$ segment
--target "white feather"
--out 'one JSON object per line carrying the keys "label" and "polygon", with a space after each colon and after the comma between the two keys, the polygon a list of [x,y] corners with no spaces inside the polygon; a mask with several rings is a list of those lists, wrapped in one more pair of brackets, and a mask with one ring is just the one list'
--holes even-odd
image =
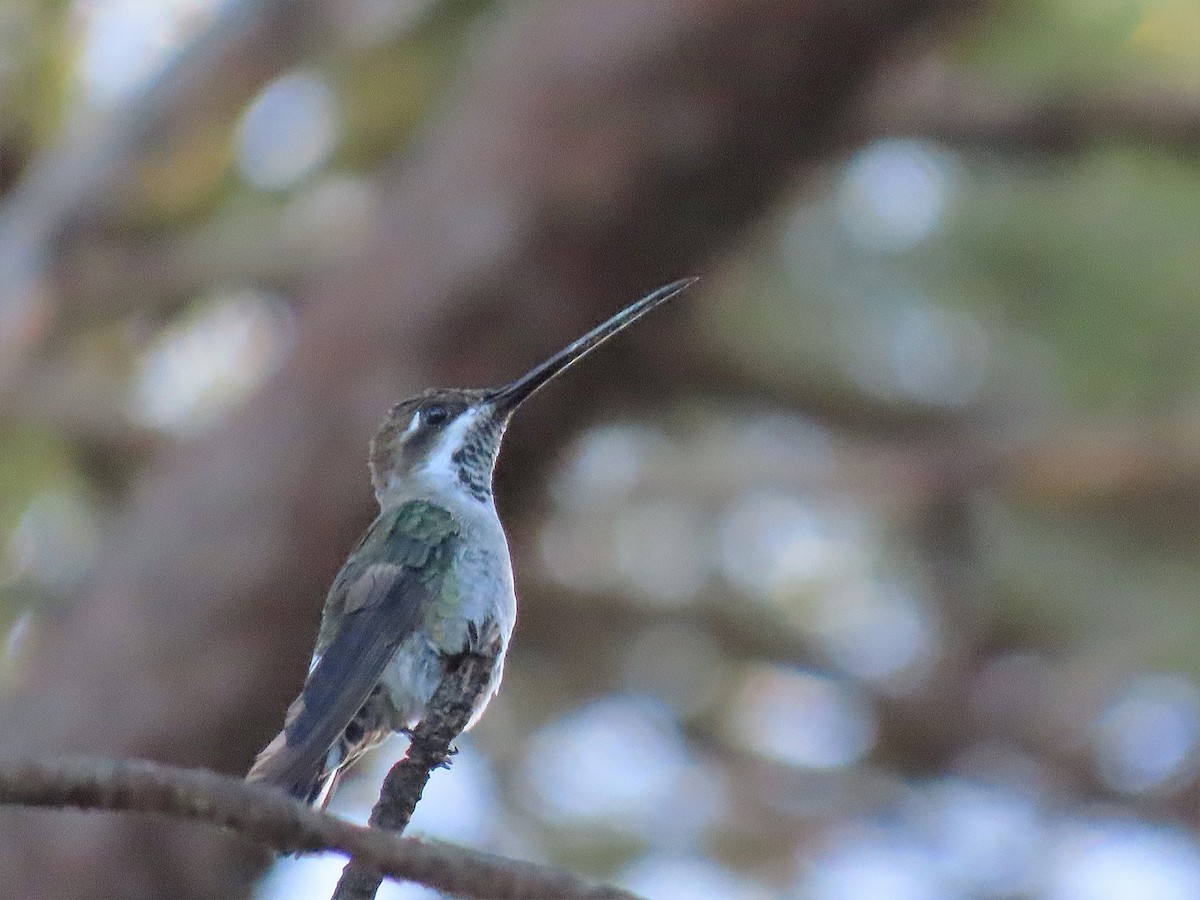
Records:
{"label": "white feather", "polygon": [[459,479],[459,465],[451,458],[462,445],[465,436],[479,418],[480,410],[473,408],[468,408],[446,427],[439,436],[435,445],[424,463],[416,473],[417,477],[440,492],[445,491],[469,496],[469,492]]}

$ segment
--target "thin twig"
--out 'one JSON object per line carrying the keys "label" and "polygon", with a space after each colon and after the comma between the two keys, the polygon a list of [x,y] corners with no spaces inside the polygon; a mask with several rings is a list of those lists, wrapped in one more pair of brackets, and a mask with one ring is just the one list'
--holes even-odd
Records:
{"label": "thin twig", "polygon": [[476,898],[633,898],[631,894],[613,888],[591,886],[567,872],[438,842],[404,838],[378,829],[361,827],[309,807],[271,787],[198,769],[186,769],[142,761],[77,758],[40,762],[18,761],[0,764],[0,805],[149,813],[221,825],[282,852],[339,851],[390,877],[413,881],[453,895]]}
{"label": "thin twig", "polygon": [[[423,717],[414,730],[408,752],[392,768],[384,780],[379,798],[372,811],[369,821],[371,826],[400,834],[405,829],[433,770],[448,765],[451,754],[450,744],[466,727],[478,699],[488,687],[492,671],[501,648],[498,640],[484,650],[465,654],[448,667],[435,692]],[[333,900],[373,900],[382,878],[381,872],[360,859],[352,859],[347,865],[333,895]]]}

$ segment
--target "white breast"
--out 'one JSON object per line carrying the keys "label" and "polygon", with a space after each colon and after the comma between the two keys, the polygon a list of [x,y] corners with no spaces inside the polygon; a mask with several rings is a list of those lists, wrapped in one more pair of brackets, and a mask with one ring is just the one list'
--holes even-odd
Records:
{"label": "white breast", "polygon": [[[480,501],[465,493],[448,498],[443,492],[437,499],[450,510],[461,525],[460,545],[455,561],[455,576],[459,585],[459,600],[454,616],[436,622],[440,639],[464,647],[471,631],[485,639],[499,630],[503,649],[495,667],[490,684],[477,705],[471,724],[476,721],[498,688],[502,677],[504,656],[516,620],[516,604],[507,542],[491,499]],[[423,627],[401,644],[384,674],[383,681],[397,716],[396,727],[414,724],[420,717],[440,678],[442,662],[434,635]]]}
{"label": "white breast", "polygon": [[450,504],[450,510],[461,523],[463,531],[456,564],[463,618],[481,626],[490,619],[499,626],[506,644],[517,618],[513,578],[507,541],[492,500],[479,501],[464,492]]}

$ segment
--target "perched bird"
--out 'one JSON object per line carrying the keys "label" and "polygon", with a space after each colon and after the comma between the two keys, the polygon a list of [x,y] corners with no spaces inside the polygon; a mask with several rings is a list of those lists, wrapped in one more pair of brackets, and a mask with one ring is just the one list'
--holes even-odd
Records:
{"label": "perched bird", "polygon": [[289,707],[282,732],[259,754],[247,778],[277,785],[293,795],[323,808],[335,788],[341,772],[394,731],[409,729],[419,721],[451,658],[499,640],[502,649],[470,721],[476,722],[501,681],[505,651],[516,619],[516,601],[507,542],[492,497],[492,473],[506,427],[515,410],[547,382],[612,336],[693,283],[689,278],[660,288],[618,314],[510,384],[494,390],[432,389],[394,406],[371,442],[369,466],[379,512],[335,578],[327,597],[309,672],[300,696]]}

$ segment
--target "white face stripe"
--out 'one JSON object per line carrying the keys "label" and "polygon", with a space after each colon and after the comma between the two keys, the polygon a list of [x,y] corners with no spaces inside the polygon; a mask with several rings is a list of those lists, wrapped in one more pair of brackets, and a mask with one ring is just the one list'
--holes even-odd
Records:
{"label": "white face stripe", "polygon": [[438,485],[446,487],[460,486],[458,475],[458,466],[451,458],[461,445],[465,435],[475,423],[479,413],[477,409],[468,407],[444,429],[421,471]]}
{"label": "white face stripe", "polygon": [[400,436],[401,438],[405,438],[411,435],[419,427],[420,421],[421,411],[418,409],[413,415],[408,426]]}

